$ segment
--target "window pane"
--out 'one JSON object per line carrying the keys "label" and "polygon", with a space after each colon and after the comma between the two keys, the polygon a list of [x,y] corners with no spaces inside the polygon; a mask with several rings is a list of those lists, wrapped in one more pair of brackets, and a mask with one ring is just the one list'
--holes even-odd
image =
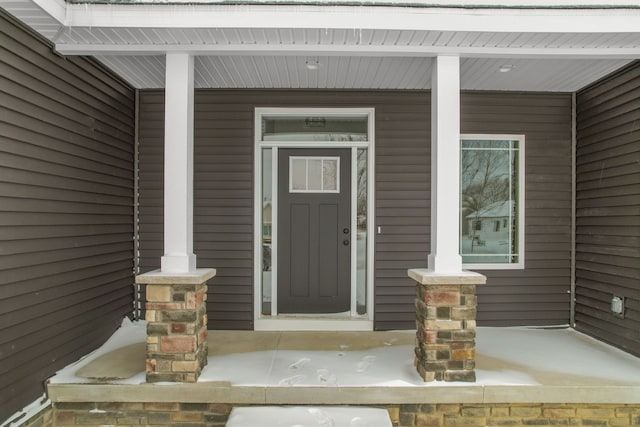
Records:
{"label": "window pane", "polygon": [[367,178],[367,149],[358,149],[357,152],[357,266],[356,270],[357,284],[357,312],[360,316],[366,314],[367,286],[367,226],[368,222],[367,207],[367,191],[368,187]]}
{"label": "window pane", "polygon": [[311,191],[318,191],[322,190],[323,168],[322,164],[322,160],[318,159],[309,159],[307,164],[308,170],[308,185],[307,189]]}
{"label": "window pane", "polygon": [[306,159],[301,159],[295,158],[291,160],[290,172],[291,176],[291,182],[290,189],[293,191],[303,191],[307,190],[307,165]]}
{"label": "window pane", "polygon": [[465,139],[461,141],[461,223],[460,252],[465,264],[510,264],[519,262],[518,220],[519,204],[519,167],[518,162],[519,140],[497,139]]}
{"label": "window pane", "polygon": [[266,116],[262,120],[262,141],[368,141],[368,119],[366,115],[356,116],[320,116],[316,117],[310,116],[280,115]]}
{"label": "window pane", "polygon": [[322,163],[322,171],[323,191],[337,191],[338,189],[337,185],[338,179],[338,161],[333,159],[325,159]]}
{"label": "window pane", "polygon": [[263,149],[262,152],[262,303],[261,314],[266,315],[271,315],[272,269],[272,149]]}

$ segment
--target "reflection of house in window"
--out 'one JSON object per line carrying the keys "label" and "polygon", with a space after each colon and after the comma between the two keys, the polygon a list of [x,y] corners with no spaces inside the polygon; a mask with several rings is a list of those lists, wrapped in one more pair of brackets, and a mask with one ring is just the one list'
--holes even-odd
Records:
{"label": "reflection of house in window", "polygon": [[270,243],[272,236],[272,207],[270,202],[266,202],[263,207],[262,217],[263,219],[263,231],[262,229],[263,237],[263,243]]}
{"label": "reflection of house in window", "polygon": [[510,264],[517,268],[521,268],[521,256],[523,249],[523,213],[521,207],[523,203],[523,173],[524,137],[520,135],[468,135],[461,138],[460,179],[460,252],[467,267],[474,268],[501,268],[505,264]]}
{"label": "reflection of house in window", "polygon": [[[480,210],[467,215],[466,219],[469,221],[469,229],[475,232],[468,237],[480,242],[484,241],[495,242],[502,241],[508,244],[509,240],[509,230],[506,225],[510,220],[512,216],[514,201],[498,201]],[[501,223],[505,224],[504,228],[500,226]]]}
{"label": "reflection of house in window", "polygon": [[271,271],[272,257],[271,245],[272,239],[272,206],[271,202],[267,201],[263,203],[262,220],[262,255],[263,259],[262,270],[266,272]]}

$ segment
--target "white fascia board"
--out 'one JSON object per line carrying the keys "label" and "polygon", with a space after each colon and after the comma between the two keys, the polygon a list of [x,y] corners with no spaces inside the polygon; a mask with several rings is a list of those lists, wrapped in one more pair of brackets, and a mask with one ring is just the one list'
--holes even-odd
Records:
{"label": "white fascia board", "polygon": [[[471,9],[484,8],[505,8],[509,9],[532,8],[551,8],[555,9],[562,8],[582,9],[589,8],[636,8],[640,7],[637,0],[505,0],[501,1],[491,0],[441,0],[437,1],[427,0],[368,0],[364,1],[344,0],[240,0],[237,4],[264,5],[284,4],[293,5],[317,5],[323,3],[330,5],[350,5],[359,4],[367,6],[392,6],[434,8],[467,8]],[[234,3],[228,0],[172,0],[171,4],[220,4],[227,5]],[[137,3],[155,4],[163,2],[156,0],[136,0]]]}
{"label": "white fascia board", "polygon": [[105,56],[114,55],[120,56],[133,55],[163,55],[168,52],[187,52],[200,56],[216,55],[221,56],[330,56],[334,55],[360,57],[370,56],[423,57],[434,57],[438,55],[456,55],[463,57],[484,58],[524,58],[535,59],[556,58],[589,59],[605,58],[612,59],[635,59],[640,57],[640,48],[589,48],[585,49],[567,48],[506,48],[410,46],[311,45],[150,45],[86,44],[58,44],[55,49],[60,53],[66,55],[93,55],[97,54]]}
{"label": "white fascia board", "polygon": [[[369,0],[368,3],[377,4],[396,4],[427,7],[467,7],[514,8],[542,8],[546,7],[557,8],[573,8],[596,7],[636,7],[640,6],[636,0],[504,0],[502,1],[492,0],[393,0]],[[353,3],[353,0],[331,0],[336,3]],[[308,2],[311,0],[292,0],[289,2],[298,3]],[[268,0],[257,0],[264,2],[270,1]]]}
{"label": "white fascia board", "polygon": [[[502,1],[490,0],[399,0],[369,0],[361,2],[364,4],[382,6],[387,5],[398,5],[416,7],[452,7],[475,8],[575,8],[598,7],[640,7],[637,0],[504,0]],[[324,0],[251,0],[243,3],[270,4],[281,2],[291,4],[316,4]],[[354,0],[328,0],[328,2],[335,4],[355,4]],[[214,3],[214,1],[208,0],[195,0],[195,2],[210,3]],[[181,1],[193,3],[193,0],[179,0]]]}
{"label": "white fascia board", "polygon": [[34,4],[41,8],[45,12],[62,25],[67,25],[67,3],[63,0],[32,0]]}
{"label": "white fascia board", "polygon": [[154,28],[257,28],[318,29],[369,29],[435,31],[554,33],[592,33],[596,28],[598,33],[638,33],[640,29],[640,9],[477,9],[344,6],[252,5],[158,4],[67,4],[67,24],[72,27]]}

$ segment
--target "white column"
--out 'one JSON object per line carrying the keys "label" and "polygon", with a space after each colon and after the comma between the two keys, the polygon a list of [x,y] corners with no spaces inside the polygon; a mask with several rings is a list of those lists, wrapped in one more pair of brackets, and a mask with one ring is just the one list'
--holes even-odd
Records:
{"label": "white column", "polygon": [[169,273],[181,273],[194,272],[196,268],[196,257],[193,253],[193,158],[194,58],[186,53],[167,53],[166,58],[165,129],[164,192],[164,255],[161,259],[161,271]]}
{"label": "white column", "polygon": [[453,274],[462,272],[462,261],[459,252],[459,202],[460,146],[460,61],[458,56],[439,56],[435,58],[432,77],[431,112],[432,139],[431,144],[431,252],[428,258],[428,269],[434,273]]}

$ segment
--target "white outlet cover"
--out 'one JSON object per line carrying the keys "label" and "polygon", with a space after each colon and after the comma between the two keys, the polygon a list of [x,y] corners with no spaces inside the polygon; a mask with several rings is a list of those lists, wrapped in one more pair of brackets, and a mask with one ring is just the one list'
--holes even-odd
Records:
{"label": "white outlet cover", "polygon": [[622,314],[624,309],[624,305],[622,297],[614,296],[611,301],[611,311],[616,314]]}

